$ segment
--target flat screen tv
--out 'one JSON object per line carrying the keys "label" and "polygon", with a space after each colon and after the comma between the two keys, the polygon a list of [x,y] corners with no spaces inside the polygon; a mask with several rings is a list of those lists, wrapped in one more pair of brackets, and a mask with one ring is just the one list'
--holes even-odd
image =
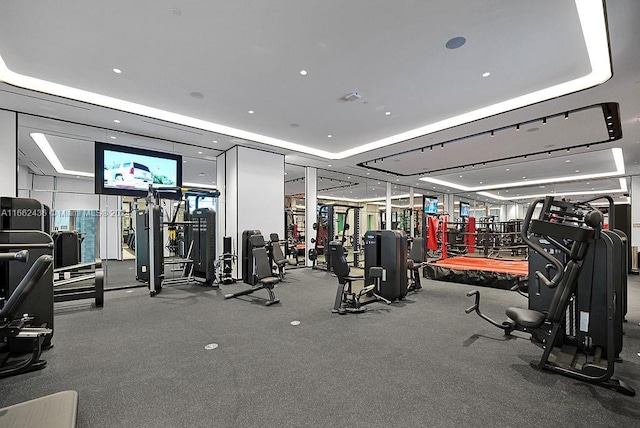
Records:
{"label": "flat screen tv", "polygon": [[424,209],[425,213],[430,214],[434,214],[438,213],[438,200],[437,198],[425,197],[424,202]]}
{"label": "flat screen tv", "polygon": [[463,217],[469,217],[469,203],[464,202],[460,202],[460,216]]}
{"label": "flat screen tv", "polygon": [[143,197],[148,194],[149,185],[152,184],[156,187],[167,187],[182,186],[182,159],[180,155],[164,153],[143,149],[108,144],[96,142],[95,147],[95,194],[102,194]]}

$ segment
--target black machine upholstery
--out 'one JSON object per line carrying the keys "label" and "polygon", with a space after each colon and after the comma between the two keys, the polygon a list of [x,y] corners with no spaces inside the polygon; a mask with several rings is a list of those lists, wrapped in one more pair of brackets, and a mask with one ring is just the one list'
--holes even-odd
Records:
{"label": "black machine upholstery", "polygon": [[277,268],[280,280],[284,280],[284,267],[287,262],[287,260],[283,252],[279,242],[279,237],[277,233],[270,233],[271,253],[273,261]]}

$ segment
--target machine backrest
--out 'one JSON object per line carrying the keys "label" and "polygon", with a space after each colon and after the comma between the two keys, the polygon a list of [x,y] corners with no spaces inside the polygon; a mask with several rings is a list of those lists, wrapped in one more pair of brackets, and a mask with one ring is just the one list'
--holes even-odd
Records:
{"label": "machine backrest", "polygon": [[424,238],[420,237],[414,237],[412,242],[410,251],[409,255],[409,259],[415,262],[422,263],[425,261],[425,245]]}
{"label": "machine backrest", "polygon": [[265,242],[264,237],[260,234],[254,234],[249,237],[249,239],[253,248],[265,247]]}
{"label": "machine backrest", "polygon": [[6,319],[10,320],[14,318],[18,310],[38,282],[51,266],[53,262],[53,257],[50,255],[41,255],[33,264],[9,298],[0,312],[0,319]]}
{"label": "machine backrest", "polygon": [[271,268],[268,257],[266,248],[264,247],[257,247],[252,250],[254,259],[256,266],[256,274],[259,281],[265,278],[273,276]]}
{"label": "machine backrest", "polygon": [[285,257],[280,246],[279,239],[279,237],[277,233],[272,233],[271,235],[270,233],[270,238],[272,249],[272,254],[273,260],[277,263],[282,261],[285,260]]}
{"label": "machine backrest", "polygon": [[345,278],[350,274],[350,270],[343,247],[342,243],[339,241],[331,241],[329,244],[329,248],[331,260],[331,266],[333,271],[337,277],[340,284],[344,284],[347,282]]}

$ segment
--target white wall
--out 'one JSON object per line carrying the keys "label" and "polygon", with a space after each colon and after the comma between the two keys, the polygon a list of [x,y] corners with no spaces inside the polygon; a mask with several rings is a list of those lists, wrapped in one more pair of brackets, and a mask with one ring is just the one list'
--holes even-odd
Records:
{"label": "white wall", "polygon": [[16,112],[0,111],[0,196],[17,197],[17,133]]}
{"label": "white wall", "polygon": [[631,206],[631,233],[630,242],[631,246],[640,247],[640,176],[631,176],[631,190],[630,194]]}

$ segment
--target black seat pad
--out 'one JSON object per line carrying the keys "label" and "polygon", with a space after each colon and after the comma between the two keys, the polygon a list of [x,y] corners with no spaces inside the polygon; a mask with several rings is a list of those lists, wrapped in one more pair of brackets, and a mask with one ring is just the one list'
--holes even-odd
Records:
{"label": "black seat pad", "polygon": [[278,283],[280,281],[279,278],[273,277],[265,277],[267,278],[260,279],[259,282],[266,285],[269,285]]}
{"label": "black seat pad", "polygon": [[346,276],[345,279],[351,281],[361,280],[364,279],[364,276]]}
{"label": "black seat pad", "polygon": [[527,309],[513,307],[509,307],[506,311],[506,315],[511,319],[516,322],[516,324],[521,326],[533,328],[540,327],[543,323],[545,319],[545,315],[539,312]]}

